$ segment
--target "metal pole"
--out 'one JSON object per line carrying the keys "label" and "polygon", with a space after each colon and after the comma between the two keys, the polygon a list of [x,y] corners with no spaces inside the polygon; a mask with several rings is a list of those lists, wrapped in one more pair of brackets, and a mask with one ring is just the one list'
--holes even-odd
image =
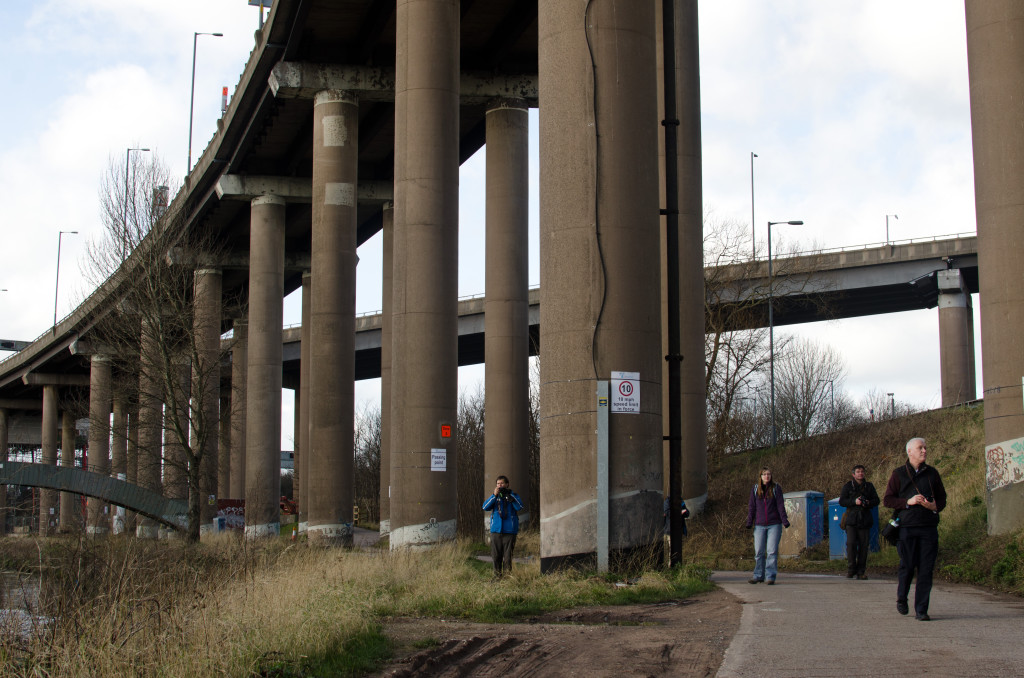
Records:
{"label": "metal pole", "polygon": [[193,124],[194,102],[195,70],[196,62],[197,41],[198,35],[207,35],[217,37],[222,37],[223,33],[194,32],[192,70],[191,83],[190,106],[189,126],[187,174],[191,173],[191,153]]}
{"label": "metal pole", "polygon": [[774,447],[777,441],[776,430],[775,393],[774,366],[774,333],[773,310],[773,278],[771,240],[771,227],[773,222],[768,221],[768,264],[769,286],[769,319],[770,341],[770,398],[771,420],[771,446]]}
{"label": "metal pole", "polygon": [[886,245],[888,245],[890,240],[889,235],[889,216],[892,216],[898,220],[898,215],[892,215],[886,214]]}
{"label": "metal pole", "polygon": [[58,296],[59,288],[59,273],[60,255],[62,235],[66,233],[71,234],[77,234],[77,231],[59,231],[58,238],[57,263],[56,268],[55,291],[54,316],[53,325],[54,334],[56,329],[57,319]]}
{"label": "metal pole", "polygon": [[609,436],[609,397],[610,385],[608,380],[597,380],[597,486],[596,545],[597,568],[599,572],[607,572],[609,568],[609,452],[608,448]]}
{"label": "metal pole", "polygon": [[679,231],[677,134],[679,125],[676,108],[676,62],[674,0],[662,0],[663,46],[663,69],[665,148],[665,205],[667,268],[666,275],[667,297],[667,324],[668,399],[669,432],[668,438],[669,470],[669,506],[670,564],[675,567],[682,562],[682,516],[679,508],[682,503],[682,477],[681,448],[682,434],[681,409],[681,353],[679,297]]}
{"label": "metal pole", "polygon": [[191,83],[190,106],[189,126],[188,147],[188,151],[187,176],[191,171],[191,155],[192,135],[193,123],[194,101],[195,68],[196,60],[196,54],[197,40],[199,33],[195,31],[194,37]]}
{"label": "metal pole", "polygon": [[751,163],[751,210],[752,216],[751,220],[752,234],[752,260],[756,260],[755,224],[754,197],[754,164],[753,159],[759,156],[755,153],[751,152],[750,165]]}

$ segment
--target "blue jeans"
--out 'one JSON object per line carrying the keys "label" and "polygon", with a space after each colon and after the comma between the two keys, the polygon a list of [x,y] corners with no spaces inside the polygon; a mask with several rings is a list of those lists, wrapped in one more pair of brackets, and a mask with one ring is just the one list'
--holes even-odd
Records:
{"label": "blue jeans", "polygon": [[766,525],[754,525],[755,568],[753,574],[753,579],[774,581],[777,575],[778,546],[781,536],[782,524]]}

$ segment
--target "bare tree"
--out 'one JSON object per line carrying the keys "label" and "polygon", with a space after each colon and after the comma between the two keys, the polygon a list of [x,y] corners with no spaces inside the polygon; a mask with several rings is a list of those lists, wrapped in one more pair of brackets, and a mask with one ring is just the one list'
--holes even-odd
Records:
{"label": "bare tree", "polygon": [[835,387],[841,387],[845,372],[843,360],[835,349],[802,339],[794,339],[776,362],[776,427],[781,440],[794,440],[834,429],[832,411],[832,397]]}
{"label": "bare tree", "polygon": [[361,412],[357,412],[355,417],[354,466],[354,495],[361,517],[376,523],[380,518],[380,489],[379,478],[381,470],[381,412],[379,404],[366,404]]}
{"label": "bare tree", "polygon": [[465,391],[460,394],[458,408],[457,442],[458,458],[457,499],[457,527],[459,535],[476,539],[483,538],[484,515],[481,509],[484,468],[484,430],[485,400],[482,388],[478,387],[475,391]]}
{"label": "bare tree", "polygon": [[[100,195],[104,236],[88,245],[87,275],[118,300],[96,328],[93,350],[110,355],[116,370],[125,375],[140,375],[137,379],[115,380],[129,389],[113,395],[139,404],[138,483],[159,493],[166,483],[172,493],[176,480],[183,478],[187,491],[189,539],[198,540],[201,525],[212,517],[211,497],[216,495],[216,446],[218,437],[220,364],[225,352],[220,343],[221,316],[196,313],[196,287],[206,285],[197,270],[216,266],[220,254],[217,244],[204,234],[188,231],[182,213],[165,202],[173,187],[168,168],[154,156],[130,155],[128,167],[112,159],[101,182]],[[221,302],[219,278],[210,296]]]}

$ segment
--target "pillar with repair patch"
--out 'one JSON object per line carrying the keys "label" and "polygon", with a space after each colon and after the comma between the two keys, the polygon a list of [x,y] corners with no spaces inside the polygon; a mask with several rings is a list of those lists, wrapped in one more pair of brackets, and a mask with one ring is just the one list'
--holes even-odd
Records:
{"label": "pillar with repair patch", "polygon": [[[59,531],[63,533],[77,532],[81,529],[82,516],[80,495],[62,491],[60,494]],[[67,468],[74,468],[76,439],[75,416],[68,408],[62,412],[61,423],[61,433],[60,466]]]}
{"label": "pillar with repair patch", "polygon": [[191,404],[191,448],[199,458],[199,472],[200,524],[203,531],[209,531],[216,510],[220,393],[220,344],[222,313],[222,273],[219,269],[204,267],[194,272],[194,292],[193,339],[195,346],[195,356],[192,363]]}
{"label": "pillar with repair patch", "polygon": [[423,547],[454,539],[456,531],[456,450],[454,430],[457,418],[457,334],[460,3],[456,0],[398,0],[396,10],[395,178],[391,439],[390,548]]}
{"label": "pillar with repair patch", "polygon": [[1009,533],[1024,525],[1024,465],[1019,461],[1024,442],[1024,396],[1024,270],[1020,265],[1024,252],[1020,231],[1024,218],[1024,85],[1024,4],[1014,0],[965,0],[976,207],[984,396],[988,529],[991,534]]}
{"label": "pillar with repair patch", "polygon": [[312,279],[310,271],[304,271],[302,278],[301,334],[300,357],[300,384],[298,409],[299,419],[298,431],[295,437],[302,452],[297,462],[297,474],[296,481],[299,485],[298,512],[298,531],[303,534],[308,528],[309,466],[309,399],[311,371],[310,363],[311,325],[311,285]]}
{"label": "pillar with repair patch", "polygon": [[[43,397],[41,443],[41,463],[56,466],[57,462],[57,438],[58,434],[57,385],[43,385]],[[48,489],[40,489],[39,535],[44,536],[54,534],[56,528],[57,514],[57,491]]]}
{"label": "pillar with repair patch", "polygon": [[[141,322],[140,343],[137,442],[135,458],[136,470],[136,481],[141,487],[162,494],[163,420],[163,400],[165,393],[163,386],[164,362],[161,350],[160,328],[148,318]],[[152,519],[138,514],[136,518],[136,537],[154,539],[158,537],[158,524]]]}
{"label": "pillar with repair patch", "polygon": [[[485,436],[483,497],[494,491],[497,476],[508,476],[512,487],[526,502],[530,494],[529,462],[530,440],[529,402],[528,235],[528,108],[523,100],[494,101],[486,113],[486,168],[485,337]],[[518,514],[523,527],[530,524],[531,506]],[[485,529],[489,522],[489,514],[482,513]]]}
{"label": "pillar with repair patch", "polygon": [[974,355],[973,311],[970,292],[966,287],[958,268],[937,272],[940,355],[941,401],[943,408],[971,401],[976,398]]}
{"label": "pillar with repair patch", "polygon": [[538,21],[540,132],[541,360],[541,464],[541,571],[576,565],[589,566],[599,559],[601,503],[598,455],[598,381],[613,380],[607,439],[607,540],[610,565],[661,545],[662,521],[661,335],[660,310],[657,100],[654,3],[597,0],[592,3],[540,3]]}
{"label": "pillar with repair patch", "polygon": [[249,290],[249,325],[246,388],[247,399],[246,438],[245,535],[249,538],[278,536],[280,527],[280,478],[282,359],[283,355],[282,338],[286,204],[283,198],[272,194],[252,199],[251,208]]}
{"label": "pillar with repair patch", "polygon": [[307,532],[310,540],[340,545],[351,545],[353,522],[353,420],[354,400],[356,241],[358,141],[358,101],[350,92],[325,90],[317,93],[314,99],[312,208],[311,361],[317,368],[310,373],[309,434],[309,466]]}
{"label": "pillar with repair patch", "polygon": [[[106,476],[110,474],[110,445],[111,383],[112,376],[111,361],[107,355],[92,355],[90,361],[89,414],[88,449],[89,471]],[[87,533],[93,535],[108,534],[110,525],[108,504],[95,497],[88,497],[87,502],[88,517],[87,524]]]}
{"label": "pillar with repair patch", "polygon": [[[696,3],[677,3],[674,10],[675,120],[659,126],[659,161],[663,179],[666,168],[664,134],[666,126],[672,124],[677,131],[676,175],[678,247],[676,252],[671,254],[665,249],[667,217],[661,219],[662,322],[663,352],[669,356],[667,275],[668,257],[673,256],[678,266],[679,354],[680,392],[679,415],[681,420],[680,461],[683,499],[692,512],[701,512],[707,499],[706,399],[704,350],[705,304],[703,261],[703,223],[698,14]],[[659,90],[658,121],[664,118],[664,59],[662,3],[656,3],[659,71]],[[663,435],[669,437],[668,384],[668,359],[663,364]],[[668,497],[668,460],[669,440],[664,442],[666,482],[665,490]],[[662,206],[666,204],[666,186],[664,179],[659,182]]]}
{"label": "pillar with repair patch", "polygon": [[230,476],[229,499],[245,499],[246,462],[246,423],[247,409],[246,376],[247,371],[248,323],[247,318],[236,318],[233,322],[233,337],[231,347],[231,382],[232,386],[231,409],[231,430]]}
{"label": "pillar with repair patch", "polygon": [[391,407],[392,321],[393,265],[394,216],[393,203],[387,203],[383,206],[382,219],[382,302],[381,331],[381,388],[380,473],[379,484],[380,496],[379,502],[380,520],[379,532],[381,536],[390,534],[391,464],[390,458],[391,442]]}

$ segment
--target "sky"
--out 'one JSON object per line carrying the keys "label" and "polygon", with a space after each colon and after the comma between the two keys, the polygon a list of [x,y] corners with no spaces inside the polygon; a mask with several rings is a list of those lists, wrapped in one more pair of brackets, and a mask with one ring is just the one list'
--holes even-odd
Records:
{"label": "sky", "polygon": [[[767,221],[804,220],[805,226],[773,227],[773,248],[851,247],[884,242],[887,214],[890,240],[918,239],[976,231],[963,3],[928,0],[706,0],[699,5],[704,207],[710,221],[751,224],[752,185],[750,152],[757,153],[753,168],[754,237],[763,242]],[[53,324],[58,238],[60,242],[60,281],[56,302],[57,317],[64,317],[91,291],[80,272],[88,241],[100,235],[99,183],[110,162],[124,163],[127,148],[147,146],[183,178],[187,163],[193,32],[221,32],[224,37],[197,37],[192,154],[193,164],[215,132],[224,85],[232,93],[252,49],[260,11],[243,0],[179,0],[163,3],[128,0],[0,2],[0,81],[5,101],[0,111],[0,289],[0,339],[32,340]],[[844,355],[848,375],[841,386],[856,402],[870,390],[894,393],[897,402],[928,408],[940,405],[937,309],[786,327],[780,331],[832,345]],[[460,178],[459,295],[484,294],[484,152],[464,163]],[[357,312],[380,310],[380,235],[359,248]],[[539,285],[537,113],[531,111],[530,284]],[[357,408],[379,399],[379,379],[357,384]],[[291,449],[292,394],[284,390],[282,447]],[[482,366],[460,369],[460,388],[475,389],[483,380]],[[981,390],[979,298],[974,296],[978,394]],[[299,323],[299,294],[285,300],[285,323]]]}

